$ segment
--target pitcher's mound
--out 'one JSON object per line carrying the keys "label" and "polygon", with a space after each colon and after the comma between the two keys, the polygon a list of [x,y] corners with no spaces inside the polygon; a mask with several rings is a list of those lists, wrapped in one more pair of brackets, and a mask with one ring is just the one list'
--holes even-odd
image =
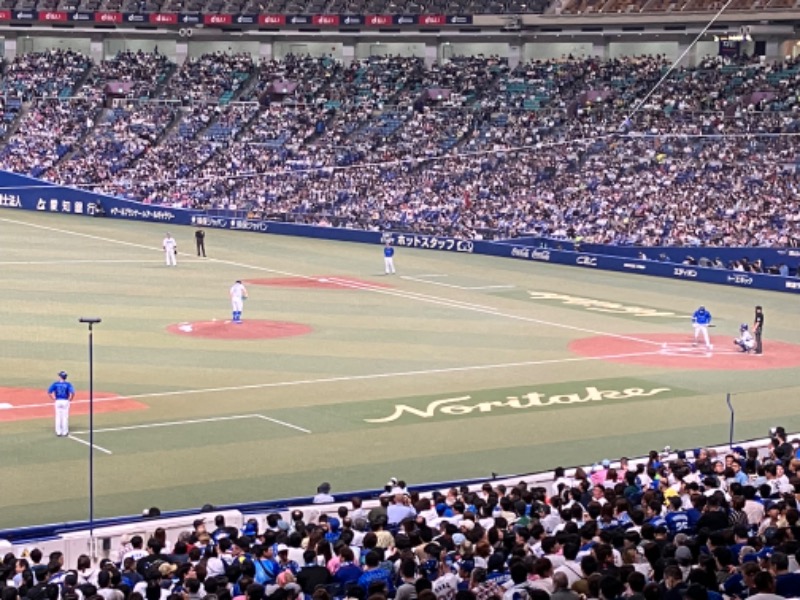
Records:
{"label": "pitcher's mound", "polygon": [[192,322],[185,322],[169,325],[166,330],[171,333],[183,336],[230,340],[247,340],[284,338],[305,335],[312,331],[312,327],[300,323],[262,320],[252,320],[244,319],[242,323],[236,324],[229,320],[219,320]]}

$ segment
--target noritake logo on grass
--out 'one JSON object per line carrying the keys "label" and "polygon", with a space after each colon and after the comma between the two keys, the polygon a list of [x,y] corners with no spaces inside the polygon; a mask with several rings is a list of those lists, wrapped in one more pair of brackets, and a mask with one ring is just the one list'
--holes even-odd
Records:
{"label": "noritake logo on grass", "polygon": [[524,410],[559,405],[581,404],[609,400],[622,400],[651,397],[671,391],[671,388],[656,388],[648,389],[637,387],[627,388],[620,390],[605,390],[592,386],[588,386],[579,391],[571,393],[549,395],[545,393],[531,392],[517,396],[506,396],[503,400],[476,401],[469,395],[447,398],[431,401],[423,408],[418,408],[404,404],[395,404],[393,412],[385,417],[364,419],[368,423],[382,424],[397,421],[406,415],[420,419],[430,419],[440,416],[460,416],[475,413],[485,414],[500,410]]}
{"label": "noritake logo on grass", "polygon": [[674,318],[678,316],[675,312],[646,307],[631,305],[627,305],[616,302],[592,298],[581,297],[542,291],[527,290],[529,300],[540,301],[556,301],[568,306],[575,306],[589,311],[638,317]]}

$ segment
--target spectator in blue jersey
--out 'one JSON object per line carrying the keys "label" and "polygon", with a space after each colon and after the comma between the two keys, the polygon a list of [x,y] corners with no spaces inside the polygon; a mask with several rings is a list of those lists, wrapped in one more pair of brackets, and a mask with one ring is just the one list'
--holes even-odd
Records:
{"label": "spectator in blue jersey", "polygon": [[672,496],[668,502],[668,511],[664,519],[669,530],[672,535],[680,533],[689,533],[691,530],[687,513],[683,510],[682,499],[678,496]]}
{"label": "spectator in blue jersey", "polygon": [[775,576],[776,594],[785,598],[796,598],[800,597],[800,573],[790,572],[789,558],[785,552],[774,552],[769,561],[772,572]]}
{"label": "spectator in blue jersey", "polygon": [[280,570],[283,571],[287,570],[296,576],[300,569],[299,565],[293,560],[289,560],[289,547],[285,544],[277,544],[277,562]]}
{"label": "spectator in blue jersey", "polygon": [[393,259],[394,253],[394,249],[391,244],[391,241],[386,241],[383,251],[384,256],[385,274],[387,275],[391,274],[395,274],[395,268]]}
{"label": "spectator in blue jersey", "polygon": [[324,535],[324,539],[332,544],[339,540],[341,533],[341,523],[338,518],[334,517],[329,517],[327,523],[327,530]]}
{"label": "spectator in blue jersey", "polygon": [[365,570],[358,580],[358,585],[364,589],[369,590],[371,585],[375,582],[379,582],[384,584],[387,593],[393,594],[392,574],[381,566],[381,558],[376,551],[369,551],[365,558]]}
{"label": "spectator in blue jersey", "polygon": [[51,384],[48,390],[48,395],[54,403],[55,413],[55,432],[58,437],[65,437],[69,435],[69,418],[70,404],[76,394],[73,385],[67,381],[68,374],[64,371],[58,372],[58,380]]}
{"label": "spectator in blue jersey", "polygon": [[355,554],[351,548],[346,547],[341,549],[339,554],[340,558],[339,566],[334,575],[335,582],[339,584],[342,589],[346,589],[350,585],[356,584],[359,580],[363,573],[362,568],[355,563]]}
{"label": "spectator in blue jersey", "polygon": [[255,579],[256,583],[266,586],[275,583],[277,575],[281,572],[279,563],[274,559],[273,544],[267,544],[263,546],[257,545],[253,549],[253,562],[255,569]]}
{"label": "spectator in blue jersey", "polygon": [[227,538],[235,539],[239,533],[236,527],[226,526],[225,518],[222,514],[215,516],[215,529],[211,535],[214,542],[218,544],[222,539]]}
{"label": "spectator in blue jersey", "polygon": [[734,561],[736,565],[740,564],[740,556],[742,549],[749,546],[749,533],[747,523],[745,523],[734,526],[733,529],[734,543],[729,546],[734,556]]}

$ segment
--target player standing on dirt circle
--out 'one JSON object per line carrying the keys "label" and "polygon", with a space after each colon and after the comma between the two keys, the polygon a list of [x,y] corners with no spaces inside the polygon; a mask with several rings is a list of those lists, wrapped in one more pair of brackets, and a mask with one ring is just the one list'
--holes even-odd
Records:
{"label": "player standing on dirt circle", "polygon": [[59,379],[50,385],[48,392],[49,397],[54,401],[55,415],[55,427],[56,435],[60,437],[69,435],[69,416],[70,404],[76,394],[73,385],[67,381],[68,374],[64,371],[58,373]]}
{"label": "player standing on dirt circle", "polygon": [[755,316],[754,320],[753,331],[755,338],[755,354],[761,355],[763,351],[762,342],[762,334],[764,322],[764,316],[762,306],[755,306]]}
{"label": "player standing on dirt circle", "polygon": [[232,310],[232,322],[236,324],[241,324],[242,322],[241,316],[242,314],[244,300],[246,300],[248,296],[247,290],[240,280],[237,280],[230,289],[230,294]]}

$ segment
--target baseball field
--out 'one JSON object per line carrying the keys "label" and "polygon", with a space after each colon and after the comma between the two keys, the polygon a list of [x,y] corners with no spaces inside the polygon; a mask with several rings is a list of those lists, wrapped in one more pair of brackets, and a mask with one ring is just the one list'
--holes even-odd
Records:
{"label": "baseball field", "polygon": [[[800,327],[795,296],[506,259],[397,248],[397,275],[384,277],[381,247],[209,229],[206,260],[194,255],[194,229],[153,224],[30,213],[0,210],[0,482],[0,528],[86,518],[88,457],[88,331],[78,317],[102,317],[94,332],[96,516],[135,514],[152,505],[167,510],[313,494],[320,481],[331,481],[334,492],[381,487],[392,476],[414,483],[527,472],[640,454],[669,445],[674,449],[727,441],[730,416],[724,399],[730,392],[736,412],[736,438],[761,437],[775,424],[798,430]],[[62,368],[79,391],[72,408],[69,438],[54,435],[52,407],[45,391]],[[755,304],[765,306],[765,355],[741,355],[731,343],[742,321],[751,323]],[[692,347],[690,314],[702,303],[713,313],[712,351]],[[239,278],[249,290],[241,326],[230,323],[229,287]],[[178,267],[165,267],[160,242],[169,229],[179,244]]]}

